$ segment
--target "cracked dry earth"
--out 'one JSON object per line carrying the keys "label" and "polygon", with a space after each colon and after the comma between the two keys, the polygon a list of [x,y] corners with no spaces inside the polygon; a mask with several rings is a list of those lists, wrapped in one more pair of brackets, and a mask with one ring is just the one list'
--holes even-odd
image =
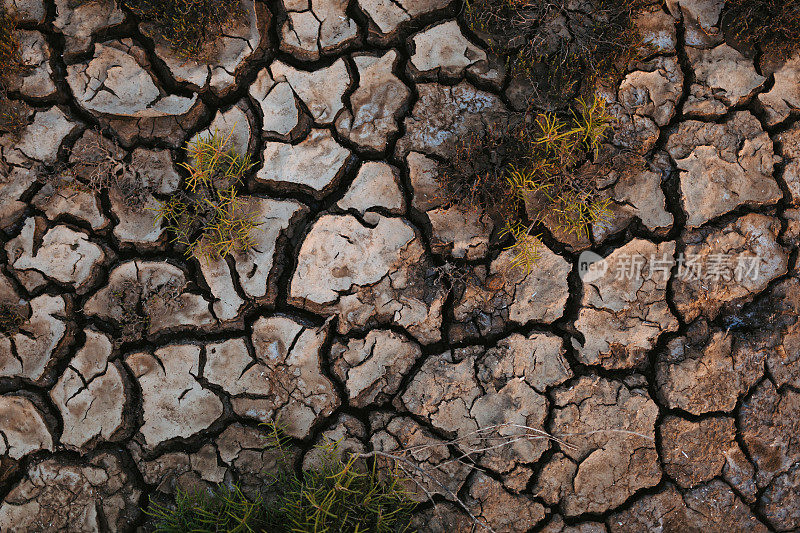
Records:
{"label": "cracked dry earth", "polygon": [[[513,256],[489,237],[498,230],[488,218],[439,201],[436,164],[461,136],[520,104],[505,73],[459,20],[459,6],[444,0],[241,0],[248,16],[217,39],[215,60],[205,65],[179,59],[147,24],[140,24],[114,0],[3,0],[19,17],[27,71],[10,89],[33,109],[19,141],[0,136],[0,302],[25,320],[0,336],[0,531],[132,531],[146,526],[147,499],[233,481],[253,495],[278,456],[264,447],[262,422],[279,419],[292,438],[297,468],[314,464],[313,444],[339,438],[349,450],[392,452],[414,446],[410,459],[432,475],[414,523],[424,533],[480,530],[453,498],[496,532],[800,531],[800,265],[800,56],[774,65],[726,43],[720,28],[723,0],[670,0],[637,16],[636,27],[655,52],[633,65],[616,90],[602,93],[618,123],[610,143],[629,163],[603,181],[615,215],[609,227],[594,228],[591,242],[569,243],[546,237],[541,261],[531,273],[508,268]],[[214,128],[233,131],[232,141],[258,163],[247,179],[245,201],[258,223],[253,251],[210,262],[188,260],[170,244],[152,209],[180,186],[184,142]],[[80,153],[100,144],[116,155],[122,174],[144,191],[133,208],[118,183],[99,193],[42,179],[54,167],[85,171]],[[456,462],[476,429],[495,425],[544,429],[559,440],[526,439],[471,455],[471,464]],[[722,257],[758,257],[755,276],[682,277],[678,258],[691,255],[707,262]],[[637,257],[652,276],[615,277],[613,268],[590,282],[578,277],[578,254],[589,246],[610,262]]]}

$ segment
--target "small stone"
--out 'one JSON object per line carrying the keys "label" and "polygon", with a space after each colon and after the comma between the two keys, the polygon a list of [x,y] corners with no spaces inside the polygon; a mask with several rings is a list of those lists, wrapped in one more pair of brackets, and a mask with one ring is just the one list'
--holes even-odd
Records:
{"label": "small stone", "polygon": [[648,354],[663,333],[676,331],[679,325],[677,319],[671,313],[666,301],[666,288],[674,262],[675,242],[668,242],[658,245],[642,239],[635,239],[615,251],[602,261],[602,275],[595,276],[593,272],[588,273],[583,283],[583,297],[575,328],[584,336],[584,342],[573,339],[579,360],[588,365],[599,365],[611,369],[635,368],[644,364]]}
{"label": "small stone", "polygon": [[339,145],[327,129],[312,129],[308,137],[300,143],[295,145],[278,142],[265,142],[263,151],[264,165],[256,176],[256,180],[289,191],[300,191],[309,193],[319,199],[323,198],[337,186],[353,159],[351,151]]}
{"label": "small stone", "polygon": [[765,83],[767,79],[757,73],[751,60],[746,58],[739,52],[725,43],[709,50],[687,47],[687,54],[695,75],[694,82],[690,88],[690,93],[684,105],[683,112],[689,115],[696,115],[706,118],[713,118],[723,116],[729,108],[742,105],[750,99]]}
{"label": "small stone", "polygon": [[91,329],[85,329],[86,341],[81,349],[75,355],[67,369],[50,392],[51,398],[60,411],[64,428],[59,442],[70,448],[84,451],[96,442],[113,440],[124,425],[125,418],[123,413],[127,399],[123,378],[124,372],[117,363],[109,361],[113,351],[113,344],[106,335]]}
{"label": "small stone", "polygon": [[405,213],[405,199],[400,188],[401,177],[398,169],[383,162],[368,161],[363,163],[355,179],[344,196],[337,204],[340,209],[357,211],[368,222],[377,222],[378,218],[367,211],[384,210],[397,215]]}
{"label": "small stone", "polygon": [[367,152],[378,153],[386,150],[389,140],[393,138],[399,130],[398,120],[407,110],[411,92],[400,79],[392,73],[398,61],[398,55],[393,49],[381,56],[359,55],[353,57],[359,76],[359,86],[349,97],[350,107],[337,117],[336,126],[338,133]]}
{"label": "small stone", "polygon": [[420,347],[402,335],[389,330],[371,330],[364,339],[352,339],[346,342],[336,342],[331,349],[331,364],[333,372],[343,382],[350,402],[353,406],[362,408],[386,403],[399,389],[402,379],[422,354]]}
{"label": "small stone", "polygon": [[681,237],[686,244],[682,260],[683,264],[673,284],[675,306],[687,323],[702,315],[713,320],[723,311],[736,310],[766,288],[771,281],[786,273],[788,269],[788,255],[776,240],[781,226],[777,219],[758,214],[747,214],[718,229],[712,227],[686,233]]}
{"label": "small stone", "polygon": [[193,345],[169,345],[156,350],[153,354],[141,352],[128,355],[125,359],[125,363],[136,378],[141,388],[144,423],[139,431],[144,439],[145,446],[151,449],[164,442],[172,439],[191,436],[207,428],[223,414],[222,403],[214,393],[204,388],[198,381],[201,347]]}
{"label": "small stone", "polygon": [[742,205],[759,206],[774,204],[782,198],[783,194],[773,176],[774,154],[772,141],[757,119],[747,111],[737,111],[730,120],[723,124],[688,121],[682,122],[675,133],[669,136],[666,148],[679,167],[683,207],[687,214],[687,227],[695,228]]}
{"label": "small stone", "polygon": [[766,114],[767,126],[773,127],[787,119],[791,115],[800,112],[800,85],[797,81],[800,77],[800,55],[796,55],[787,61],[778,69],[774,73],[774,84],[770,90],[758,95],[758,99]]}
{"label": "small stone", "polygon": [[0,455],[8,456],[14,459],[20,459],[30,453],[40,450],[53,450],[53,440],[44,418],[40,412],[30,400],[23,396],[5,395],[0,397],[0,434],[3,438],[0,442]]}
{"label": "small stone", "polygon": [[726,462],[726,456],[739,448],[735,438],[736,429],[733,418],[710,418],[695,422],[672,416],[667,416],[660,425],[662,455],[665,473],[677,482],[681,487],[691,488],[720,475]]}
{"label": "small stone", "polygon": [[86,234],[72,230],[66,226],[60,225],[48,230],[33,247],[38,224],[35,218],[28,218],[19,237],[8,242],[5,249],[9,256],[9,263],[12,268],[20,272],[34,271],[59,283],[71,286],[79,294],[86,293],[94,284],[100,274],[100,269],[107,257],[102,248],[90,240]]}
{"label": "small stone", "polygon": [[486,52],[474,45],[463,36],[457,21],[448,21],[427,29],[411,37],[411,45],[414,52],[410,59],[409,70],[413,79],[434,81],[438,78],[447,79],[456,79],[463,76],[465,69],[479,62],[486,62],[487,58]]}

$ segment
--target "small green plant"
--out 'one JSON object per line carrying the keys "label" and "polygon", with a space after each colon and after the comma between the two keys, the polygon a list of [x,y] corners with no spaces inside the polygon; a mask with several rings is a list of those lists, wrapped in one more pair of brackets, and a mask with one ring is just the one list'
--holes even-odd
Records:
{"label": "small green plant", "polygon": [[[528,112],[488,129],[484,135],[468,135],[456,145],[453,156],[440,169],[440,185],[448,204],[461,203],[475,208],[491,210],[504,229],[500,235],[510,237],[515,255],[513,265],[529,272],[539,259],[541,247],[539,236],[531,233],[539,223],[561,234],[581,239],[588,238],[592,226],[606,224],[610,217],[610,200],[601,197],[596,186],[602,144],[613,126],[614,120],[608,113],[604,100],[595,96],[591,102],[578,97],[569,116],[562,117],[553,113],[532,114]],[[523,221],[519,214],[524,205],[528,221]]]}
{"label": "small green plant", "polygon": [[247,170],[252,166],[249,156],[240,155],[230,141],[230,133],[226,138],[216,130],[213,134],[202,136],[187,146],[188,162],[181,165],[190,173],[182,189],[161,204],[158,213],[159,220],[164,220],[168,229],[174,234],[173,241],[186,247],[186,255],[209,260],[224,257],[231,253],[244,252],[254,247],[253,232],[257,224],[238,193],[238,189]]}
{"label": "small green plant", "polygon": [[518,221],[514,222],[507,222],[505,227],[501,232],[501,236],[510,235],[514,242],[506,249],[514,251],[514,257],[512,261],[512,266],[523,269],[527,272],[531,272],[540,259],[542,243],[539,239],[540,235],[532,235],[533,224],[527,226],[521,222]]}
{"label": "small green plant", "polygon": [[245,16],[239,0],[124,0],[125,5],[143,20],[153,22],[160,36],[169,43],[174,50],[183,57],[201,60],[208,59],[208,44],[224,31],[224,27],[232,21]]}
{"label": "small green plant", "polygon": [[[343,459],[337,442],[327,442],[318,446],[320,460],[315,468],[308,469],[299,477],[292,470],[288,453],[284,453],[284,467],[268,478],[263,491],[264,497],[247,498],[238,487],[221,487],[212,492],[178,492],[174,505],[166,506],[151,500],[147,513],[155,519],[157,533],[197,532],[286,533],[292,532],[395,533],[410,531],[411,514],[416,506],[396,470],[379,469],[375,461],[371,467],[354,454]],[[286,441],[274,428],[266,444],[284,451]]]}
{"label": "small green plant", "polygon": [[758,46],[763,53],[775,54],[779,59],[787,59],[792,52],[800,49],[800,0],[726,0],[727,11],[723,18],[723,26],[738,39],[751,45]]}
{"label": "small green plant", "polygon": [[186,492],[179,490],[176,495],[174,506],[161,505],[151,500],[147,513],[154,518],[157,524],[156,531],[162,533],[213,532],[240,533],[253,533],[266,530],[271,523],[267,516],[267,510],[261,497],[250,501],[238,487],[229,488],[221,485],[213,494],[205,491]]}

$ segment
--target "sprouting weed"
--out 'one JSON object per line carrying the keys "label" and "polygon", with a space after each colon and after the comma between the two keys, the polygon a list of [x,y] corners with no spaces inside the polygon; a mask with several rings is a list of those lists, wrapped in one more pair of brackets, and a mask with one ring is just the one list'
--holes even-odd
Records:
{"label": "sprouting weed", "polygon": [[581,141],[586,149],[593,154],[596,159],[599,155],[600,146],[617,119],[608,113],[605,100],[596,95],[590,104],[580,97],[575,100],[578,106],[578,114],[573,111],[573,115],[577,124],[576,132],[582,135]]}
{"label": "sprouting weed", "polygon": [[573,191],[561,193],[552,209],[555,215],[557,227],[566,234],[571,234],[578,238],[589,238],[589,231],[592,226],[604,226],[608,224],[612,215],[609,208],[610,200],[606,198],[591,198],[589,194]]}
{"label": "sprouting weed", "polygon": [[530,233],[534,225],[532,224],[527,226],[521,222],[518,221],[514,222],[508,222],[501,232],[501,236],[510,235],[514,242],[505,250],[513,250],[514,254],[511,265],[513,267],[523,269],[527,274],[531,272],[541,259],[542,247],[543,245],[540,239],[540,235],[531,235]]}
{"label": "sprouting weed", "polygon": [[252,167],[249,157],[240,155],[230,142],[231,134],[224,136],[216,131],[210,135],[201,137],[187,146],[188,162],[182,164],[189,174],[182,189],[161,204],[158,209],[158,221],[165,221],[167,229],[173,234],[173,241],[185,247],[187,256],[194,256],[206,260],[218,259],[234,253],[246,252],[254,246],[253,232],[257,225],[255,214],[251,213],[246,203],[237,193],[245,173]]}

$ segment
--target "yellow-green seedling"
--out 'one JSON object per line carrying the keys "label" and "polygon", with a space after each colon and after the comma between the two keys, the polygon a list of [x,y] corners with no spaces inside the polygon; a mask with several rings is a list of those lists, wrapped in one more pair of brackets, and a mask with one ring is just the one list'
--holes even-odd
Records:
{"label": "yellow-green seedling", "polygon": [[466,134],[456,145],[452,156],[440,165],[439,184],[449,203],[462,203],[476,209],[494,209],[495,221],[504,229],[500,236],[510,236],[515,254],[514,266],[530,271],[540,257],[541,241],[532,232],[538,223],[559,234],[587,240],[592,227],[607,224],[611,216],[609,200],[601,195],[597,187],[597,179],[602,171],[601,148],[616,122],[609,113],[604,100],[596,96],[590,100],[577,97],[569,114],[527,112],[478,134]]}
{"label": "yellow-green seedling", "polygon": [[526,274],[531,272],[538,263],[541,258],[542,249],[543,245],[540,239],[540,235],[532,235],[533,224],[526,225],[521,222],[517,221],[515,222],[508,222],[501,232],[501,236],[508,235],[512,237],[513,243],[505,250],[512,250],[514,254],[512,261],[512,266],[524,270]]}
{"label": "yellow-green seedling", "polygon": [[245,174],[252,166],[249,155],[240,155],[231,141],[231,134],[225,136],[216,130],[213,134],[203,135],[186,146],[187,162],[180,165],[187,170],[188,175],[181,190],[160,204],[157,220],[163,220],[167,228],[173,235],[173,241],[185,248],[186,255],[208,260],[223,258],[229,254],[246,252],[254,246],[253,234],[257,224],[254,215],[238,192]]}

